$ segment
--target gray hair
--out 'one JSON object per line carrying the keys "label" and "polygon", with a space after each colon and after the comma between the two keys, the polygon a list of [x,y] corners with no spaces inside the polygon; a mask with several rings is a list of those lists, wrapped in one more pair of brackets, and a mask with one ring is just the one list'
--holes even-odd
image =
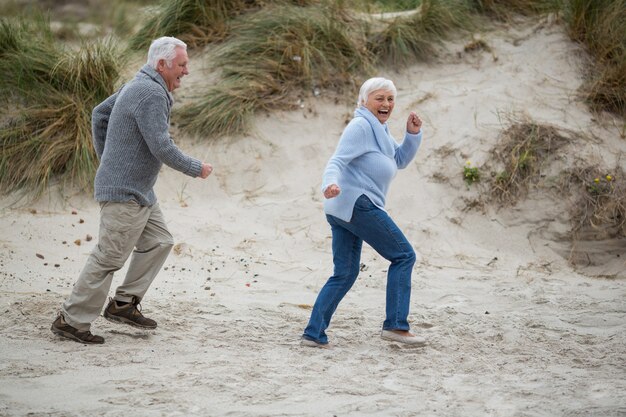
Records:
{"label": "gray hair", "polygon": [[157,39],[153,40],[150,46],[148,54],[147,64],[156,70],[159,60],[164,59],[168,67],[171,67],[173,59],[176,57],[176,53],[175,49],[179,47],[187,49],[187,45],[182,41],[176,38],[164,36]]}
{"label": "gray hair", "polygon": [[392,91],[394,96],[398,95],[397,94],[397,90],[394,84],[391,80],[386,79],[382,77],[375,77],[369,79],[362,84],[359,94],[357,102],[357,106],[364,105],[367,101],[368,97],[372,92],[380,89]]}

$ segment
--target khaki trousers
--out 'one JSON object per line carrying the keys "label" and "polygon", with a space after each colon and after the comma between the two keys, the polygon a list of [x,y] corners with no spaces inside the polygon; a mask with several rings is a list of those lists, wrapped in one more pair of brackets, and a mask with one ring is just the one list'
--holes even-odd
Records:
{"label": "khaki trousers", "polygon": [[132,255],[124,281],[116,290],[114,299],[124,302],[131,302],[134,296],[141,300],[164,263],[173,245],[173,239],[168,230],[158,203],[150,207],[141,206],[133,201],[128,202],[101,202],[101,207],[98,243],[91,253],[68,299],[63,303],[61,311],[67,323],[80,330],[88,330],[91,324],[100,314],[109,293],[114,273],[123,267],[128,257]]}

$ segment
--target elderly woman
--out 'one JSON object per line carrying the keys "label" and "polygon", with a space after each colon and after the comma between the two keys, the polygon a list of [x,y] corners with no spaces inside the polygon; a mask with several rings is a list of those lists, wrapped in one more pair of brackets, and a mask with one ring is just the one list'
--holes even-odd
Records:
{"label": "elderly woman", "polygon": [[328,162],[323,175],[322,189],[325,199],[324,210],[332,232],[332,244],[334,272],[320,291],[313,308],[310,319],[302,337],[302,344],[311,347],[328,347],[328,339],[325,332],[338,305],[354,283],[360,270],[360,259],[363,240],[391,263],[387,275],[386,302],[386,318],[383,324],[381,335],[383,339],[414,345],[425,345],[425,339],[409,332],[408,316],[409,312],[412,268],[415,262],[415,253],[410,243],[385,210],[385,200],[389,185],[399,168],[405,168],[415,156],[422,140],[421,119],[412,111],[408,117],[405,137],[401,145],[397,144],[388,131],[387,122],[393,111],[397,91],[392,81],[384,78],[371,78],[361,86],[354,117],[344,130],[335,152]]}

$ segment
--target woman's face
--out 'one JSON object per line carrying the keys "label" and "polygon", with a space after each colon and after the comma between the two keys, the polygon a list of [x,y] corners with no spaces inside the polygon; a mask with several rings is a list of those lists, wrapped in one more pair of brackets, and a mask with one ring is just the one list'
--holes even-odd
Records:
{"label": "woman's face", "polygon": [[395,105],[394,94],[391,90],[379,89],[370,93],[365,104],[366,108],[377,117],[381,124],[383,124],[388,120]]}

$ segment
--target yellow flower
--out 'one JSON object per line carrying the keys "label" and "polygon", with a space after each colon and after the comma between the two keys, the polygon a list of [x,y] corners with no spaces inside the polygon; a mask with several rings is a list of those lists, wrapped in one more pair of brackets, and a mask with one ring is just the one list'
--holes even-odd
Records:
{"label": "yellow flower", "polygon": [[471,165],[471,161],[469,159],[466,163],[466,165],[470,166]]}
{"label": "yellow flower", "polygon": [[606,175],[606,180],[610,182],[611,180],[612,182],[613,177],[610,175]]}
{"label": "yellow flower", "polygon": [[599,181],[599,178],[595,178],[594,181],[595,183],[599,183],[600,179]]}

